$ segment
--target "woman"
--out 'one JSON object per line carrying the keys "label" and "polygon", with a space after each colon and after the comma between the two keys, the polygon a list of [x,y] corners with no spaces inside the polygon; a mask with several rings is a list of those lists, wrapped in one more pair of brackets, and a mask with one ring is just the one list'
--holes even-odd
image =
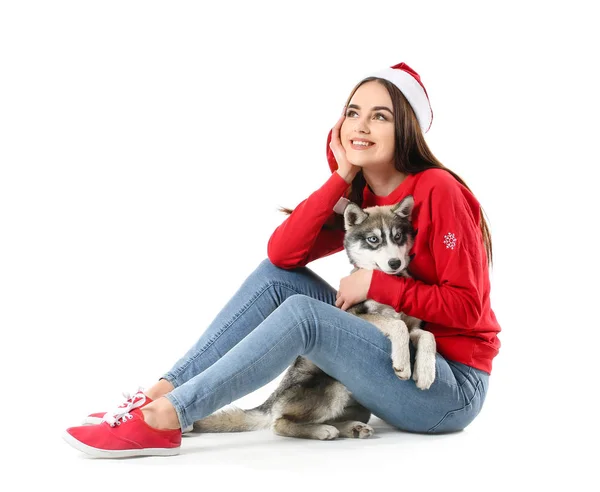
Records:
{"label": "woman", "polygon": [[[98,457],[178,454],[183,429],[187,431],[194,422],[270,382],[279,375],[301,354],[346,386],[354,399],[392,426],[412,432],[436,433],[462,430],[479,414],[485,398],[493,358],[498,354],[500,327],[490,306],[488,265],[492,259],[491,239],[478,202],[462,180],[436,160],[422,136],[431,126],[433,116],[426,91],[418,74],[403,62],[363,79],[350,94],[344,113],[328,135],[327,158],[332,174],[325,184],[297,206],[274,232],[268,243],[268,258],[261,262],[190,350],[148,391],[137,393],[112,412],[89,415],[102,423],[69,428],[63,437],[77,449]],[[391,276],[379,270],[361,269],[341,279],[338,292],[304,265],[311,261],[343,250],[342,215],[347,198],[363,207],[396,204],[409,194],[414,196],[413,226],[417,231],[410,267],[412,278]],[[412,380],[402,381],[395,375],[390,358],[390,341],[374,325],[344,311],[367,298],[392,306],[399,311],[423,320],[436,338],[436,379],[428,390],[420,391]]]}

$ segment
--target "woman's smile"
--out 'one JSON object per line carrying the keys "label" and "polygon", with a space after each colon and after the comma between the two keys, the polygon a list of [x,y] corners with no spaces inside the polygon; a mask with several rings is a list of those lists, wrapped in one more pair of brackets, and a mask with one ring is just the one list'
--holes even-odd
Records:
{"label": "woman's smile", "polygon": [[370,148],[376,145],[372,142],[364,139],[358,139],[350,140],[351,146],[352,149],[357,150],[365,150]]}

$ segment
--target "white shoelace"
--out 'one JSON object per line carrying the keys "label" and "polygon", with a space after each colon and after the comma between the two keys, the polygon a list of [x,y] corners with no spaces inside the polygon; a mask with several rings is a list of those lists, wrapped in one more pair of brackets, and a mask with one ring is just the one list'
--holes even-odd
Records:
{"label": "white shoelace", "polygon": [[113,427],[133,418],[130,411],[143,405],[146,401],[146,397],[143,392],[143,388],[139,387],[132,397],[129,393],[124,392],[123,396],[126,400],[118,406],[115,410],[107,412],[103,417],[103,421],[108,423],[112,427]]}

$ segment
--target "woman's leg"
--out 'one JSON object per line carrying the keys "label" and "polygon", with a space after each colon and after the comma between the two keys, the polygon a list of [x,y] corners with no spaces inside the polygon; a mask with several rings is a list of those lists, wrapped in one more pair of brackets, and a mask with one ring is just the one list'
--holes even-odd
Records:
{"label": "woman's leg", "polygon": [[330,304],[335,305],[336,290],[310,269],[305,267],[288,270],[274,266],[269,259],[264,259],[249,276],[196,342],[178,362],[152,387],[144,393],[154,400],[179,386],[210,367],[253,330],[286,299],[295,294],[303,294]]}
{"label": "woman's leg", "polygon": [[460,430],[470,423],[481,410],[488,384],[488,373],[436,356],[436,379],[428,390],[419,390],[413,380],[403,381],[395,375],[391,360],[391,342],[374,325],[329,303],[302,294],[290,296],[250,333],[208,367],[158,400],[142,409],[149,425],[163,427],[169,415],[176,416],[176,426],[186,427],[237,399],[258,389],[277,377],[300,355],[304,355],[328,374],[346,386],[356,400],[386,422],[400,429],[416,432],[443,432]]}

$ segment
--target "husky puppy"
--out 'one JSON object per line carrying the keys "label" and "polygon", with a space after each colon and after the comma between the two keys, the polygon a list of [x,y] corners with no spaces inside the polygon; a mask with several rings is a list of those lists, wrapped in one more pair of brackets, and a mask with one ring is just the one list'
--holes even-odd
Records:
{"label": "husky puppy", "polygon": [[[415,232],[410,221],[414,202],[411,194],[395,205],[371,207],[364,209],[349,201],[344,212],[346,234],[344,238],[344,247],[350,261],[354,266],[353,273],[360,268],[380,270],[392,275],[411,277],[407,269],[410,258],[409,254],[414,242]],[[434,381],[436,344],[432,333],[421,329],[421,320],[396,311],[391,307],[368,299],[349,308],[349,312],[369,321],[378,327],[391,341],[393,367],[396,374],[402,381],[411,377],[409,338],[416,350],[413,379],[419,389],[428,389]]]}
{"label": "husky puppy", "polygon": [[[339,437],[366,438],[373,434],[373,428],[367,423],[372,413],[355,400],[345,386],[327,374],[305,357],[299,355],[286,372],[279,385],[264,403],[252,409],[244,410],[234,406],[210,415],[194,423],[194,432],[237,432],[271,428],[278,435],[291,437],[328,440]],[[359,268],[378,269],[393,275],[410,276],[406,270],[410,259],[408,253],[412,247],[415,235],[410,219],[414,203],[413,196],[408,196],[396,205],[362,208],[348,201],[343,213],[345,228],[344,247],[355,271]],[[396,312],[393,308],[368,299],[350,308],[347,312],[368,320],[380,329],[391,340],[391,357],[394,370],[399,378],[405,380],[411,377],[409,339],[417,349],[412,376],[420,390],[429,388],[435,377],[435,339],[430,332],[420,329],[421,320]]]}

